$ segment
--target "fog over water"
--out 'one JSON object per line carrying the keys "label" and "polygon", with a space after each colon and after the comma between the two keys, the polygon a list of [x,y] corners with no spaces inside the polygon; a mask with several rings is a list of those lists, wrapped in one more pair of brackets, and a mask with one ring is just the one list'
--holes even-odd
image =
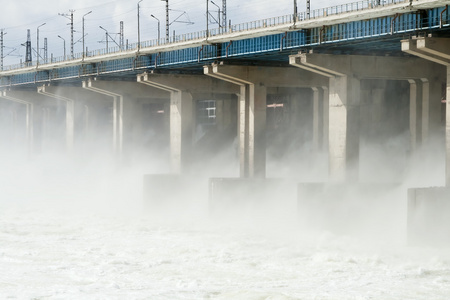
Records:
{"label": "fog over water", "polygon": [[[223,148],[197,160],[189,173],[189,188],[180,191],[181,196],[157,206],[159,199],[143,200],[143,175],[169,172],[167,143],[160,147],[140,146],[132,149],[126,163],[118,164],[108,148],[110,138],[100,139],[104,134],[98,131],[93,143],[68,155],[63,149],[56,118],[54,135],[48,135],[40,153],[28,155],[23,137],[23,114],[17,108],[16,123],[9,121],[10,105],[1,102],[2,124],[1,135],[7,142],[0,145],[0,298],[9,299],[447,299],[450,292],[450,253],[448,249],[429,246],[408,246],[406,242],[406,188],[411,187],[443,185],[444,176],[444,148],[442,139],[431,137],[427,147],[420,148],[415,155],[410,155],[408,123],[404,110],[408,107],[405,87],[398,83],[384,105],[395,112],[378,119],[371,112],[375,108],[370,97],[365,100],[360,113],[371,115],[361,124],[360,165],[361,183],[380,184],[379,190],[347,190],[347,199],[333,199],[333,190],[324,190],[324,198],[316,202],[296,202],[297,183],[326,182],[328,167],[326,151],[316,151],[312,149],[308,124],[294,138],[282,132],[283,120],[276,129],[268,122],[269,130],[279,130],[267,144],[267,174],[269,178],[288,178],[286,185],[273,185],[273,194],[277,195],[275,203],[261,197],[261,203],[248,203],[242,198],[237,205],[224,205],[221,210],[212,211],[208,199],[208,177],[238,177],[237,143],[236,139]],[[144,136],[155,136],[150,129]]]}

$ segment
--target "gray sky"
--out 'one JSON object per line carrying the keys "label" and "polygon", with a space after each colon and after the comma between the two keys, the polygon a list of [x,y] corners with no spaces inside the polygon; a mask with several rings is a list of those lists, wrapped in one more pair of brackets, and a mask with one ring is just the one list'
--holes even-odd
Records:
{"label": "gray sky", "polygon": [[[39,48],[44,49],[44,38],[48,38],[48,56],[52,54],[56,57],[63,55],[63,40],[58,35],[66,40],[66,52],[70,54],[70,20],[58,14],[70,14],[70,10],[74,10],[74,53],[82,53],[82,16],[91,10],[93,12],[85,17],[85,45],[91,50],[105,48],[105,32],[99,26],[105,28],[115,40],[119,42],[120,21],[124,21],[124,31],[125,39],[132,43],[137,42],[137,1],[123,0],[74,0],[70,1],[52,0],[5,0],[0,11],[0,27],[7,33],[4,37],[4,65],[18,64],[25,55],[25,47],[20,45],[27,40],[27,29],[31,30],[32,47],[36,49],[37,27],[42,24],[47,23],[39,28]],[[290,14],[293,12],[293,0],[246,0],[227,0],[227,17],[234,24]],[[190,33],[204,30],[206,26],[206,0],[169,0],[170,16],[170,22],[177,18],[179,22],[172,23],[170,27],[170,36],[175,29],[176,34]],[[165,33],[165,0],[142,0],[140,13],[141,41],[156,39],[158,35],[157,21],[150,16],[153,15],[160,20],[162,38]],[[348,0],[332,1],[328,0],[311,0],[311,10],[356,1]],[[306,11],[306,0],[297,0],[298,12]],[[217,16],[217,7],[210,3],[209,8],[212,15]],[[222,6],[222,0],[214,0],[217,5]],[[218,27],[218,24],[209,24],[210,28]],[[115,44],[110,39],[110,47]],[[190,24],[185,22],[194,22]]]}

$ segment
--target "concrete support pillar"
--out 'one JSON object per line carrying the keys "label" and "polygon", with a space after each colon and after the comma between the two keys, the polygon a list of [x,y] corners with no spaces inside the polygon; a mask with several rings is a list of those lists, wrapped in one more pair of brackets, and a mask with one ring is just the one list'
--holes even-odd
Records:
{"label": "concrete support pillar", "polygon": [[[339,181],[346,180],[356,180],[358,176],[359,142],[359,130],[360,80],[365,78],[372,79],[413,79],[429,78],[435,74],[436,70],[434,65],[417,59],[388,57],[337,55],[306,53],[290,56],[290,64],[329,78],[329,113],[330,117],[329,126],[329,163],[331,179]],[[417,86],[412,85],[411,90],[417,95]],[[412,95],[412,101],[417,101],[417,96]],[[416,121],[417,114],[410,119]],[[411,121],[414,126],[418,123]]]}
{"label": "concrete support pillar", "polygon": [[249,113],[248,117],[249,123],[248,142],[249,146],[248,153],[249,158],[248,159],[248,176],[253,177],[259,177],[264,178],[266,173],[266,139],[265,135],[266,119],[266,105],[267,91],[265,85],[255,85],[253,84],[248,86],[249,92],[248,104],[249,108]]}
{"label": "concrete support pillar", "polygon": [[422,123],[421,119],[422,115],[422,97],[421,82],[411,79],[408,81],[410,85],[410,136],[411,149],[414,153],[418,146],[421,142],[422,130]]}
{"label": "concrete support pillar", "polygon": [[193,116],[193,97],[189,92],[181,91],[171,91],[170,96],[170,138],[171,160],[171,168],[173,173],[180,174],[182,170],[188,168],[188,164],[190,161],[190,156],[192,149],[192,142],[194,125]]}
{"label": "concrete support pillar", "polygon": [[320,92],[319,88],[314,87],[312,88],[313,92],[313,149],[317,152],[320,148],[320,118]]}
{"label": "concrete support pillar", "polygon": [[324,87],[312,87],[313,93],[313,149],[316,151],[327,149],[328,145],[328,137],[329,115],[329,96],[328,87],[324,86]]}
{"label": "concrete support pillar", "polygon": [[329,88],[326,86],[322,86],[323,94],[323,119],[324,117],[323,124],[323,149],[329,149],[329,115],[330,117],[329,108]]}
{"label": "concrete support pillar", "polygon": [[291,68],[281,68],[237,66],[218,64],[214,64],[211,66],[204,66],[204,74],[226,81],[238,86],[240,90],[238,94],[239,112],[239,125],[240,177],[258,177],[263,178],[267,175],[265,169],[266,163],[266,139],[265,137],[267,97],[267,88],[278,87],[302,87],[321,86],[326,84],[326,80],[320,76],[308,74],[305,72]]}
{"label": "concrete support pillar", "polygon": [[171,168],[172,172],[176,174],[181,174],[187,172],[191,163],[191,159],[193,149],[195,126],[195,104],[194,93],[202,94],[210,99],[215,99],[215,93],[236,93],[236,88],[233,89],[232,84],[225,84],[215,79],[200,75],[169,75],[150,73],[145,73],[137,76],[137,81],[145,85],[164,91],[170,95],[170,134]]}
{"label": "concrete support pillar", "polygon": [[331,179],[338,181],[357,181],[359,174],[359,114],[360,92],[360,80],[353,77],[347,76],[337,76],[330,78],[329,119],[329,168]]}
{"label": "concrete support pillar", "polygon": [[450,66],[447,66],[447,74],[446,95],[446,131],[445,129],[446,135],[446,177],[445,181],[446,183],[446,187],[450,187]]}
{"label": "concrete support pillar", "polygon": [[59,94],[52,88],[48,86],[38,87],[38,93],[65,102],[66,106],[66,111],[65,134],[65,139],[66,149],[69,153],[73,152],[74,142],[74,132],[75,124],[74,126],[75,114],[75,109],[74,100],[70,98],[63,96]]}
{"label": "concrete support pillar", "polygon": [[39,107],[37,111],[35,107],[37,105],[30,99],[26,99],[15,97],[10,95],[11,93],[3,90],[0,94],[0,98],[2,98],[18,103],[25,105],[26,114],[25,117],[25,136],[27,152],[30,154],[33,153],[35,144],[34,130],[36,122],[35,109],[37,112],[37,116],[39,113]]}

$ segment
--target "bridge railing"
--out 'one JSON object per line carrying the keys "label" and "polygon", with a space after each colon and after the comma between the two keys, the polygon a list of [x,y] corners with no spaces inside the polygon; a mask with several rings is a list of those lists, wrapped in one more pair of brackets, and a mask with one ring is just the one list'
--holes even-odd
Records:
{"label": "bridge railing", "polygon": [[[379,6],[383,6],[407,2],[411,0],[365,0],[313,10],[312,10],[309,15],[305,12],[298,13],[297,15],[292,14],[264,19],[211,29],[207,31],[205,30],[187,34],[175,35],[166,40],[165,38],[157,39],[141,42],[140,48],[149,48],[169,44],[190,41],[201,40],[209,37],[222,35],[234,32],[238,32],[247,31],[280,25],[290,24],[294,22],[294,16],[296,21],[304,21],[310,19],[322,18],[327,16],[375,8]],[[89,51],[84,54],[87,57],[92,57],[118,53],[122,51],[137,49],[138,43],[134,43],[126,46],[126,49],[122,49],[119,47],[111,47]],[[50,61],[46,62],[42,61],[38,64],[43,65],[49,63],[57,63],[83,58],[83,53],[78,53],[71,56],[52,57]],[[31,63],[22,63],[3,67],[3,71],[18,69],[37,65],[36,61]]]}

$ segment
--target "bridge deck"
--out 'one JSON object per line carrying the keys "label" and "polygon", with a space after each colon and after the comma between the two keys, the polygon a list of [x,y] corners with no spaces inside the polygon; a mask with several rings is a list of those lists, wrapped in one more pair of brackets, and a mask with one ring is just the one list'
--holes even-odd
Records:
{"label": "bridge deck", "polygon": [[178,36],[179,40],[158,46],[158,41],[143,42],[141,48],[124,51],[111,49],[109,54],[93,52],[84,58],[80,57],[69,60],[30,66],[11,66],[0,73],[0,87],[22,85],[33,85],[44,82],[64,80],[79,80],[87,76],[112,75],[133,76],[143,70],[168,69],[201,70],[202,65],[218,60],[240,60],[242,64],[257,61],[287,63],[289,54],[301,51],[313,50],[319,52],[345,54],[349,53],[358,54],[404,55],[401,51],[400,40],[415,35],[432,34],[436,36],[450,36],[450,14],[444,5],[450,1],[422,0],[411,6],[409,1],[393,1],[387,6],[373,7],[370,0],[348,4],[361,6],[338,6],[328,9],[313,11],[309,19],[300,13],[294,23],[294,15],[235,25],[226,32],[210,30],[206,38],[206,31],[195,34]]}

